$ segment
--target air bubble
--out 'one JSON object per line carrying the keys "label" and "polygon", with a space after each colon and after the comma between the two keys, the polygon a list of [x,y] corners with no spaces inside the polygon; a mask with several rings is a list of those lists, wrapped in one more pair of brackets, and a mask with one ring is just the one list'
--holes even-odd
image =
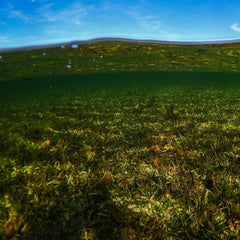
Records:
{"label": "air bubble", "polygon": [[46,54],[47,53],[43,52],[42,55],[45,56]]}
{"label": "air bubble", "polygon": [[2,56],[0,56],[0,61],[2,58]]}
{"label": "air bubble", "polygon": [[98,57],[103,58],[103,56],[101,55]]}
{"label": "air bubble", "polygon": [[66,65],[67,68],[71,68],[71,65],[69,64]]}
{"label": "air bubble", "polygon": [[78,48],[78,44],[72,44],[71,47],[74,48]]}

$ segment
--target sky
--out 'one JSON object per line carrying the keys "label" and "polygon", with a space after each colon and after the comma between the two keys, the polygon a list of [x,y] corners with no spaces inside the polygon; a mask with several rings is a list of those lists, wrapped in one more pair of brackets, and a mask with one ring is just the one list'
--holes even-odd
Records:
{"label": "sky", "polygon": [[102,37],[117,37],[139,39],[148,39],[174,41],[194,41],[235,39],[240,38],[240,0],[133,0],[25,0],[0,0],[0,48],[5,48],[37,45],[66,42],[77,40],[85,40]]}

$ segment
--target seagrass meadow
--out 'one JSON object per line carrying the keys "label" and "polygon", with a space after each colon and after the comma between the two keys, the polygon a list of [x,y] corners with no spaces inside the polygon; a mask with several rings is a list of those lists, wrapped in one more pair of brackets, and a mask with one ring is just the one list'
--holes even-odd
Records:
{"label": "seagrass meadow", "polygon": [[170,239],[240,239],[240,43],[197,45],[175,45],[113,41],[105,41],[69,46],[13,52],[0,52],[0,239],[15,239],[124,240],[142,239],[147,240]]}

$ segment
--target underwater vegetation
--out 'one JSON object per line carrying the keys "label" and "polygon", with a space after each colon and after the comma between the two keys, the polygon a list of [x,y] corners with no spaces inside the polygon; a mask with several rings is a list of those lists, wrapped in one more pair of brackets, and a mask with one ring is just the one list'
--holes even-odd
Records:
{"label": "underwater vegetation", "polygon": [[240,220],[240,77],[238,59],[239,44],[188,46],[123,43],[112,42],[81,45],[75,48],[67,47],[56,49],[35,50],[26,52],[1,53],[0,68],[0,102],[0,239],[130,239],[239,239]]}

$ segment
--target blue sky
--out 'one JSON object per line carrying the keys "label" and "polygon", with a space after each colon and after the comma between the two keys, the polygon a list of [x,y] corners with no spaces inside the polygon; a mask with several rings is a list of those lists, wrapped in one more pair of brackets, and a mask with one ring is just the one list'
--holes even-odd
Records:
{"label": "blue sky", "polygon": [[151,39],[177,41],[184,41],[230,39],[240,38],[240,0],[133,0],[64,0],[0,0],[0,48],[16,47],[34,45],[54,43],[76,40],[83,40],[101,37],[121,37],[141,39]]}

